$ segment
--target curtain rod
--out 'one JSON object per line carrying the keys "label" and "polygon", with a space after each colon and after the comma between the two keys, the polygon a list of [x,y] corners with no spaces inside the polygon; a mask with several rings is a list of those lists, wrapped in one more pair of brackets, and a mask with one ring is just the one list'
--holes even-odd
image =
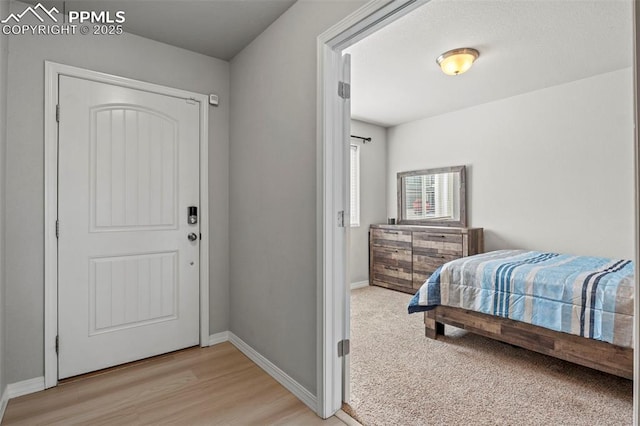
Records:
{"label": "curtain rod", "polygon": [[370,137],[365,137],[353,135],[351,135],[351,138],[361,139],[363,142],[364,143],[371,142],[372,140],[372,138]]}

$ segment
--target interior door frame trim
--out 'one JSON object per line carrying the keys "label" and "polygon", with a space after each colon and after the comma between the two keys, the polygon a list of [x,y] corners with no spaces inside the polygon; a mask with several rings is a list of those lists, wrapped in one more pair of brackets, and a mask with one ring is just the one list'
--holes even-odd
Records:
{"label": "interior door frame trim", "polygon": [[58,261],[56,227],[58,196],[58,124],[56,120],[56,106],[58,102],[58,86],[59,76],[63,75],[93,81],[184,99],[191,99],[199,103],[200,113],[199,120],[200,174],[200,231],[202,236],[200,244],[200,270],[199,285],[200,317],[199,334],[201,347],[209,346],[209,217],[208,194],[208,96],[191,92],[57,63],[45,61],[44,132],[44,251],[45,268],[44,277],[44,364],[45,389],[56,386],[58,381],[58,359],[56,351],[56,337],[58,333],[58,293],[57,289]]}
{"label": "interior door frame trim", "polygon": [[428,2],[430,0],[372,0],[318,36],[316,45],[317,61],[317,89],[316,154],[317,158],[316,197],[318,207],[316,221],[317,249],[317,381],[317,415],[326,419],[341,409],[345,367],[336,350],[338,342],[344,338],[346,333],[346,318],[348,306],[345,302],[347,284],[346,280],[347,260],[344,256],[348,230],[339,226],[336,217],[341,209],[348,218],[349,204],[340,196],[345,190],[348,195],[348,179],[338,178],[334,171],[342,168],[340,151],[344,142],[343,134],[342,101],[338,95],[338,83],[342,76],[342,51],[362,39]]}

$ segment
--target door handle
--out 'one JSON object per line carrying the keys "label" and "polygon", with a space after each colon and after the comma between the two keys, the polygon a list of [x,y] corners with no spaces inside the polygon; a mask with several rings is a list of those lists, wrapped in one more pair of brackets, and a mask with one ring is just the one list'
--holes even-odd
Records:
{"label": "door handle", "polygon": [[198,236],[194,233],[189,233],[187,237],[189,241],[191,241],[192,242],[197,240],[198,238]]}

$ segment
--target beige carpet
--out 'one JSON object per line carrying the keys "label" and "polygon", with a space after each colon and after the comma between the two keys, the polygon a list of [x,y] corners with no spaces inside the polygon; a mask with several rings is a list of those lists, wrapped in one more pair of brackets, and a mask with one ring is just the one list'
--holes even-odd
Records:
{"label": "beige carpet", "polygon": [[351,376],[352,390],[350,406],[346,411],[365,425],[630,425],[632,421],[632,381],[623,379],[468,333],[462,330],[447,326],[444,339],[436,341],[425,338],[421,314],[408,315],[406,308],[410,295],[375,287],[367,287],[352,291],[351,348]]}

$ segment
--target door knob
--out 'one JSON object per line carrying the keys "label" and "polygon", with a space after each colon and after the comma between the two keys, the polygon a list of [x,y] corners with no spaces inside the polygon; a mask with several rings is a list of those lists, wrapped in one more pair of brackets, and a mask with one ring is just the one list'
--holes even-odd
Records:
{"label": "door knob", "polygon": [[194,233],[189,233],[188,236],[188,240],[192,242],[197,240],[198,238],[198,236]]}

